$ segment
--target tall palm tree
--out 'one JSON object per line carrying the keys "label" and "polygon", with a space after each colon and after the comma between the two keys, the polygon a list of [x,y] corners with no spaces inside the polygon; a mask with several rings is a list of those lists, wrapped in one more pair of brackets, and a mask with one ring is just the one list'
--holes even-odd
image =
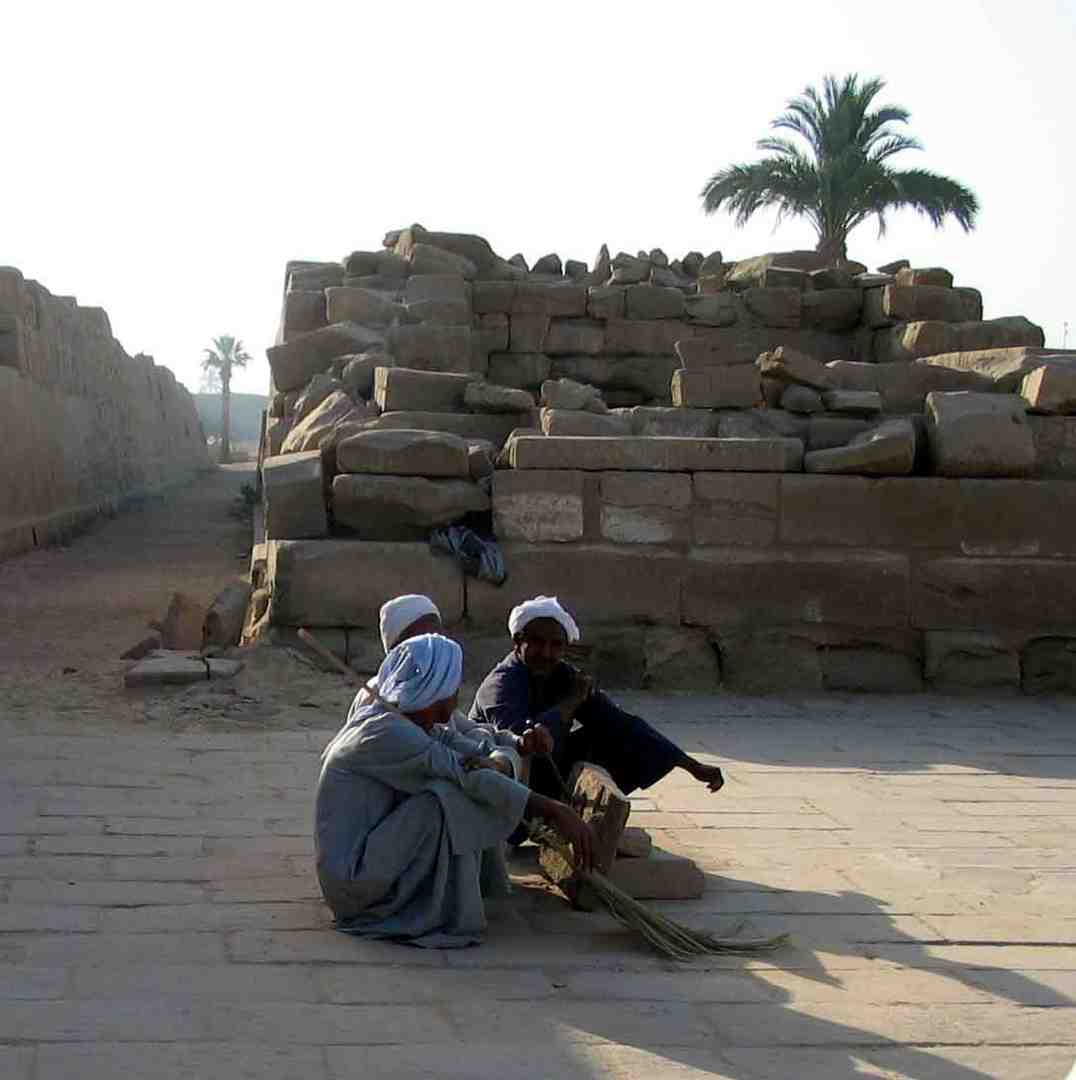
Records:
{"label": "tall palm tree", "polygon": [[818,231],[817,251],[834,263],[847,257],[846,243],[849,232],[871,216],[876,217],[880,236],[886,232],[887,212],[908,207],[926,216],[938,228],[950,214],[966,232],[973,230],[979,206],[975,193],[951,178],[921,169],[901,170],[890,167],[889,159],[900,152],[923,148],[917,140],[896,130],[894,125],[907,123],[910,113],[901,106],[888,105],[872,110],[873,101],[886,84],[879,77],[861,83],[858,75],[849,75],[840,81],[832,75],[824,77],[821,93],[812,86],[788,102],[786,111],[771,123],[771,128],[792,132],[806,142],[806,149],[791,139],[776,135],[759,140],[757,147],[771,155],[753,163],[732,165],[713,174],[701,193],[707,215],[723,208],[733,214],[736,225],[743,226],[759,209],[776,207],[779,223],[786,215],[805,216]]}
{"label": "tall palm tree", "polygon": [[219,377],[222,401],[221,420],[221,439],[219,460],[222,465],[230,462],[230,385],[233,368],[244,368],[251,358],[245,351],[242,341],[230,335],[223,335],[213,339],[213,349],[205,348],[201,366],[205,372],[215,371]]}

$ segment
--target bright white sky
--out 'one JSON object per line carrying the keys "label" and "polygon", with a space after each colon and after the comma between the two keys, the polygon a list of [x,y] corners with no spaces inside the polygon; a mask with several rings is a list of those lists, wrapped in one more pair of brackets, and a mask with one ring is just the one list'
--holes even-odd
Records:
{"label": "bright white sky", "polygon": [[787,100],[826,73],[880,75],[889,82],[885,98],[906,106],[925,149],[894,161],[948,173],[977,190],[983,207],[977,232],[967,237],[953,224],[939,233],[912,216],[894,216],[885,240],[868,223],[853,234],[849,253],[872,266],[899,257],[952,269],[958,282],[983,289],[987,317],[1023,313],[1044,326],[1048,344],[1060,346],[1066,319],[1076,346],[1076,215],[1066,194],[1076,181],[1072,70],[1076,59],[1076,0],[908,0],[898,5],[829,0],[736,4],[720,2],[420,2],[138,2],[10,3],[3,4],[3,167],[0,171],[0,258],[57,293],[105,307],[126,350],[148,352],[197,390],[201,349],[222,332],[241,336],[255,360],[232,384],[236,391],[265,392],[269,378],[264,352],[275,334],[286,259],[337,259],[352,250],[378,248],[384,231],[418,221],[430,228],[481,233],[504,257],[521,250],[531,261],[547,251],[591,261],[599,248],[722,251],[727,259],[815,244],[809,225],[760,220],[743,230],[701,213],[698,192],[717,167],[754,157],[754,143]]}

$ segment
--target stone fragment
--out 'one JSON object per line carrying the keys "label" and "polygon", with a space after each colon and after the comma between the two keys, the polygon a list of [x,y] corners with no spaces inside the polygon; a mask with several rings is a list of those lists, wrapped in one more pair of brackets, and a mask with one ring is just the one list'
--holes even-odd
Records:
{"label": "stone fragment", "polygon": [[723,254],[719,251],[714,251],[704,257],[699,265],[698,272],[699,276],[706,275],[723,274],[732,267],[727,267],[723,260]]}
{"label": "stone fragment", "polygon": [[512,314],[509,320],[509,350],[513,352],[534,354],[542,352],[550,325],[550,317],[543,315]]}
{"label": "stone fragment", "polygon": [[876,268],[879,274],[888,275],[895,275],[902,270],[910,267],[910,262],[906,259],[898,259]]}
{"label": "stone fragment", "polygon": [[490,381],[501,385],[525,389],[537,389],[550,376],[551,364],[549,357],[541,353],[492,353],[489,358],[488,377]]}
{"label": "stone fragment", "polygon": [[585,283],[585,279],[588,273],[588,268],[586,263],[580,260],[567,259],[564,264],[564,273],[567,278],[573,281],[578,282]]}
{"label": "stone fragment", "polygon": [[670,381],[678,363],[670,356],[580,356],[557,356],[552,359],[552,376],[567,377],[577,382],[600,387],[608,405],[616,391],[628,392],[630,396],[619,398],[622,404],[631,405],[640,404],[651,399],[670,400]]}
{"label": "stone fragment", "polygon": [[662,407],[638,406],[631,409],[631,434],[645,436],[711,437],[717,435],[716,415],[708,409],[693,409],[681,407]]}
{"label": "stone fragment", "polygon": [[609,413],[601,414],[584,410],[555,408],[542,408],[540,415],[541,430],[547,435],[556,436],[619,436],[632,434],[630,416]]}
{"label": "stone fragment", "polygon": [[909,361],[924,357],[935,357],[945,354],[1025,346],[1042,347],[1044,340],[1042,329],[1023,317],[1007,317],[977,322],[948,323],[937,321],[921,321],[898,325],[877,334],[875,338],[875,359],[881,362]]}
{"label": "stone fragment", "polygon": [[622,252],[611,260],[611,283],[624,285],[641,283],[648,280],[651,270],[651,265],[648,258],[641,258]]}
{"label": "stone fragment", "polygon": [[883,404],[881,394],[871,390],[848,390],[836,389],[823,392],[822,396],[827,410],[834,412],[857,416],[872,416],[880,412]]}
{"label": "stone fragment", "polygon": [[343,387],[353,398],[367,400],[373,398],[374,372],[377,366],[389,366],[388,359],[384,353],[376,352],[367,352],[340,358],[345,361],[341,377]]}
{"label": "stone fragment", "polygon": [[463,410],[466,388],[476,379],[475,375],[414,370],[403,367],[376,367],[374,377],[374,398],[381,411],[448,411]]}
{"label": "stone fragment", "polygon": [[929,443],[935,472],[944,476],[1021,476],[1029,474],[1035,466],[1034,441],[1028,424],[1023,400],[1015,395],[987,394],[968,392],[931,392],[926,399]]}
{"label": "stone fragment", "polygon": [[757,280],[757,286],[764,288],[795,288],[802,291],[810,284],[806,271],[783,267],[769,266],[762,271]]}
{"label": "stone fragment", "polygon": [[762,398],[758,372],[752,365],[739,366],[698,369],[680,369],[674,372],[671,385],[672,402],[675,406],[714,408],[752,408]]}
{"label": "stone fragment", "polygon": [[731,326],[737,321],[739,309],[734,295],[727,293],[704,294],[683,297],[684,313],[689,321],[703,325],[719,327]]}
{"label": "stone fragment", "polygon": [[1022,655],[1022,689],[1029,694],[1052,693],[1076,693],[1076,638],[1066,637],[1045,637],[1029,642]]}
{"label": "stone fragment", "polygon": [[678,900],[695,899],[703,895],[705,884],[704,874],[693,860],[686,856],[674,854],[655,848],[647,858],[618,858],[614,863],[608,877],[613,884],[637,900]]}
{"label": "stone fragment", "polygon": [[162,647],[166,650],[187,650],[200,648],[202,641],[202,628],[205,612],[205,605],[187,594],[177,591],[171,595],[166,613],[160,622],[152,622],[148,625],[159,632]]}
{"label": "stone fragment", "polygon": [[293,424],[300,422],[322,403],[327,397],[336,392],[345,390],[343,382],[326,373],[322,373],[314,376],[299,395],[290,410],[290,418]]}
{"label": "stone fragment", "polygon": [[543,256],[536,260],[530,271],[535,274],[546,274],[558,276],[562,276],[563,272],[563,268],[561,259],[559,255],[555,253],[551,253]]}
{"label": "stone fragment", "polygon": [[280,391],[298,390],[306,384],[312,376],[327,369],[336,357],[356,353],[372,347],[381,347],[384,343],[384,333],[352,323],[346,322],[327,326],[302,334],[283,344],[270,347],[267,351],[274,386]]}
{"label": "stone fragment", "polygon": [[357,251],[353,252],[343,260],[344,272],[346,276],[381,276],[401,280],[406,277],[410,269],[406,260],[392,251],[383,250],[375,252]]}
{"label": "stone fragment", "polygon": [[912,424],[906,420],[890,420],[852,438],[846,446],[810,451],[804,456],[804,471],[811,473],[832,473],[874,476],[901,476],[910,474],[913,470],[916,453],[916,435]]}
{"label": "stone fragment", "polygon": [[797,383],[821,391],[830,388],[832,381],[828,368],[806,353],[790,348],[780,346],[771,352],[762,353],[758,358],[757,367],[763,376],[776,379],[786,383]]}
{"label": "stone fragment", "polygon": [[475,381],[468,384],[464,393],[464,405],[470,411],[481,413],[524,413],[535,407],[534,397],[525,390],[503,386],[492,383]]}
{"label": "stone fragment", "polygon": [[204,650],[214,650],[230,648],[239,643],[252,593],[250,581],[242,580],[233,582],[220,591],[208,609],[203,623],[202,646]]}
{"label": "stone fragment", "polygon": [[652,319],[679,318],[683,316],[685,307],[683,294],[678,288],[665,288],[652,285],[632,285],[626,289],[625,310],[627,319]]}
{"label": "stone fragment", "polygon": [[400,305],[387,300],[379,293],[360,288],[345,287],[341,286],[325,289],[327,317],[330,323],[339,323],[349,321],[372,327],[388,327],[400,318],[403,312]]}
{"label": "stone fragment", "polygon": [[1060,414],[1076,413],[1076,366],[1044,365],[1027,374],[1022,381],[1019,394],[1027,402],[1027,407],[1037,413]]}
{"label": "stone fragment", "polygon": [[603,323],[585,320],[567,319],[554,319],[550,323],[544,338],[543,351],[549,355],[578,354],[599,354],[604,350],[605,330]]}
{"label": "stone fragment", "polygon": [[[739,289],[763,285],[767,272],[774,268],[785,268],[806,273],[825,268],[828,264],[827,258],[814,251],[797,251],[769,253],[736,262],[728,273],[728,283]],[[701,272],[708,272],[705,263]]]}
{"label": "stone fragment", "polygon": [[527,436],[514,438],[511,445],[511,465],[518,469],[543,469],[572,468],[590,471],[617,470],[676,472],[716,471],[759,472],[801,471],[804,444],[798,439],[708,439],[624,437],[608,438]]}
{"label": "stone fragment", "polygon": [[757,322],[764,326],[779,328],[798,328],[801,324],[802,302],[803,291],[799,288],[782,287],[778,288],[749,288],[743,294],[746,309]]}
{"label": "stone fragment", "polygon": [[472,331],[470,326],[444,325],[433,323],[421,323],[394,326],[386,332],[386,350],[399,367],[425,371],[465,373],[470,371],[473,352]]}
{"label": "stone fragment", "polygon": [[703,253],[696,251],[689,252],[680,260],[682,272],[690,277],[697,277],[704,261]]}
{"label": "stone fragment", "polygon": [[351,473],[452,478],[469,477],[468,448],[465,439],[449,433],[402,429],[366,430],[350,435],[339,442],[336,449],[337,467],[340,472]]}
{"label": "stone fragment", "polygon": [[588,285],[599,286],[605,285],[609,281],[612,271],[610,253],[607,245],[603,243],[594,261],[593,267],[585,280]]}
{"label": "stone fragment", "polygon": [[811,451],[828,449],[845,446],[856,436],[866,431],[869,425],[867,421],[852,417],[817,415],[810,417],[807,435],[807,450]]}
{"label": "stone fragment", "polygon": [[890,272],[895,274],[897,286],[930,286],[951,289],[953,285],[953,276],[951,272],[942,268],[922,268],[912,269],[910,265],[900,266],[896,264],[890,264],[898,268]]}
{"label": "stone fragment", "polygon": [[151,633],[140,640],[121,654],[120,658],[126,660],[141,660],[152,652],[162,649],[160,633]]}
{"label": "stone fragment", "polygon": [[806,386],[793,383],[785,386],[780,399],[780,408],[799,414],[821,413],[826,407],[823,403],[822,395],[817,391]]}
{"label": "stone fragment", "polygon": [[597,413],[606,413],[607,408],[600,392],[596,387],[580,383],[568,378],[548,379],[542,383],[540,400],[543,407],[555,410],[586,410]]}
{"label": "stone fragment", "polygon": [[304,419],[290,429],[281,447],[282,454],[319,449],[337,425],[364,419],[371,415],[371,407],[356,404],[344,391],[336,391],[330,395]]}
{"label": "stone fragment", "polygon": [[927,393],[933,391],[956,391],[960,390],[989,391],[993,388],[989,380],[971,371],[966,371],[937,366],[924,361],[909,364],[901,362],[871,365],[874,369],[874,387],[881,395],[885,411],[893,413],[922,413]]}
{"label": "stone fragment", "polygon": [[588,288],[587,314],[593,319],[605,320],[612,319],[622,319],[624,315],[626,302],[626,288],[621,286],[611,286],[599,285]]}
{"label": "stone fragment", "polygon": [[270,539],[303,539],[324,536],[329,529],[324,499],[322,461],[320,449],[304,452],[267,458],[263,461],[262,474],[266,536]]}
{"label": "stone fragment", "polygon": [[643,828],[630,826],[625,828],[617,848],[617,858],[645,858],[651,853],[652,845],[652,839],[649,833]]}
{"label": "stone fragment", "polygon": [[1019,654],[1012,644],[995,634],[971,631],[948,631],[926,630],[925,635],[925,677],[934,689],[955,690],[1013,688],[1019,686],[1021,674]]}
{"label": "stone fragment", "polygon": [[267,419],[265,431],[265,456],[274,456],[281,453],[282,447],[291,427],[291,422],[283,417],[271,417]]}
{"label": "stone fragment", "polygon": [[849,331],[859,323],[863,306],[863,290],[856,288],[843,289],[837,288],[830,288],[819,291],[805,293],[802,298],[801,307],[801,319],[803,326],[834,332]]}
{"label": "stone fragment", "polygon": [[524,541],[529,543],[570,542],[582,539],[584,532],[584,475],[581,471],[563,470],[551,471],[533,470],[529,471],[501,470],[494,474],[492,501],[494,532],[498,539]]}
{"label": "stone fragment", "polygon": [[430,244],[420,242],[412,245],[406,257],[410,265],[412,274],[457,274],[471,281],[477,274],[477,267],[469,258]]}
{"label": "stone fragment", "polygon": [[610,319],[606,324],[606,335],[605,352],[616,355],[672,355],[677,341],[691,336],[691,331],[686,323],[672,319],[652,320]]}
{"label": "stone fragment", "polygon": [[326,325],[326,304],[324,291],[315,291],[306,290],[285,293],[282,323],[285,340],[290,340],[297,334],[314,330]]}

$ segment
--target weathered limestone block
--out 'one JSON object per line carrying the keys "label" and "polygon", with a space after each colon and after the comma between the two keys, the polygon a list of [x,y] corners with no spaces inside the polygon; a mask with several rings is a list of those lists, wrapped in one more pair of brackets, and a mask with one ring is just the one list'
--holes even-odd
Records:
{"label": "weathered limestone block", "polygon": [[807,437],[808,419],[773,407],[739,411],[724,411],[714,414],[717,420],[717,435],[722,438],[737,438],[742,439],[780,437],[796,438],[805,441]]}
{"label": "weathered limestone block", "polygon": [[980,320],[982,315],[981,299],[975,290],[955,290],[951,288],[931,285],[897,285],[888,285],[880,290],[882,311],[891,322],[902,323],[931,320],[958,323]]}
{"label": "weathered limestone block", "polygon": [[572,283],[548,283],[524,281],[516,283],[509,311],[511,315],[524,314],[544,315],[550,317],[582,317],[586,315],[587,291],[585,286]]}
{"label": "weathered limestone block", "polygon": [[869,425],[867,421],[852,417],[817,415],[810,418],[808,427],[806,447],[809,452],[846,446],[854,437],[866,431]]}
{"label": "weathered limestone block", "polygon": [[584,410],[596,413],[603,413],[607,411],[607,407],[598,389],[593,386],[580,383],[568,378],[547,379],[541,384],[540,400],[543,408],[555,410]]}
{"label": "weathered limestone block", "polygon": [[675,344],[675,352],[683,368],[694,369],[721,367],[754,363],[755,357],[743,351],[723,349],[719,343],[703,337],[696,337],[679,340]]}
{"label": "weathered limestone block", "polygon": [[765,547],[776,543],[778,512],[778,478],[770,475],[695,473],[693,477],[693,532],[695,545],[743,545]]}
{"label": "weathered limestone block", "polygon": [[345,626],[377,629],[379,622],[379,610],[386,597],[416,592],[429,596],[437,605],[447,626],[462,619],[464,608],[463,572],[455,561],[432,553],[427,543],[372,543],[318,540],[314,541],[275,541],[268,544],[267,558],[268,578],[272,593],[270,617],[274,625],[297,626]]}
{"label": "weathered limestone block", "polygon": [[320,449],[306,452],[267,458],[262,463],[262,473],[266,536],[270,539],[305,539],[323,536],[329,531],[324,497],[322,464]]}
{"label": "weathered limestone block", "polygon": [[611,262],[611,282],[620,285],[638,284],[648,280],[652,269],[652,265],[648,257],[636,257],[621,251]]}
{"label": "weathered limestone block", "polygon": [[530,543],[571,542],[582,539],[584,532],[584,476],[582,472],[568,470],[548,471],[526,471],[502,470],[495,473],[492,498],[494,531],[499,540],[518,540]]}
{"label": "weathered limestone block", "polygon": [[791,348],[780,346],[772,351],[763,353],[757,359],[757,370],[764,376],[788,383],[796,383],[821,391],[831,388],[831,377],[829,369],[807,353]]}
{"label": "weathered limestone block", "polygon": [[1020,682],[1020,657],[1017,649],[1000,635],[971,631],[938,631],[928,630],[925,634],[925,677],[934,689],[949,690],[1019,687]]}
{"label": "weathered limestone block", "polygon": [[977,322],[948,323],[936,321],[921,321],[898,325],[877,334],[874,343],[875,359],[879,362],[905,362],[923,357],[935,357],[943,354],[1022,346],[1042,347],[1044,340],[1043,330],[1023,317],[1007,317]]}
{"label": "weathered limestone block", "polygon": [[436,372],[450,372],[463,373],[471,370],[473,348],[471,327],[430,323],[396,325],[386,332],[386,349],[399,367]]}
{"label": "weathered limestone block", "polygon": [[365,405],[358,405],[344,392],[338,391],[331,394],[303,420],[290,429],[281,447],[282,454],[319,449],[323,441],[327,439],[337,425],[365,419],[371,415],[371,408]]}
{"label": "weathered limestone block", "polygon": [[802,298],[803,294],[800,288],[782,287],[784,288],[748,288],[743,295],[746,309],[756,321],[765,326],[779,328],[798,328],[801,324]]}
{"label": "weathered limestone block", "polygon": [[913,269],[909,266],[898,266],[894,271],[897,286],[904,287],[929,286],[951,289],[953,285],[953,276],[951,272],[942,268],[921,268]]}
{"label": "weathered limestone block", "polygon": [[803,326],[834,332],[848,331],[859,323],[863,305],[863,290],[856,288],[827,288],[822,290],[807,292],[803,295],[801,303],[801,318]]}
{"label": "weathered limestone block", "polygon": [[599,387],[605,392],[616,390],[639,392],[643,401],[650,399],[669,401],[672,374],[677,368],[676,359],[670,356],[595,356],[575,355],[554,357],[552,361],[552,374]]}
{"label": "weathered limestone block", "polygon": [[787,267],[769,266],[762,271],[757,281],[758,286],[764,288],[795,288],[802,291],[810,285],[809,275],[804,271]]}
{"label": "weathered limestone block", "polygon": [[802,414],[822,413],[825,409],[822,396],[818,391],[799,384],[792,383],[785,385],[780,398],[780,407],[790,412]]}
{"label": "weathered limestone block", "polygon": [[343,260],[343,264],[345,276],[380,276],[402,280],[410,273],[408,261],[393,251],[382,250],[377,252],[357,251],[353,252]]}
{"label": "weathered limestone block", "polygon": [[267,355],[274,385],[277,390],[285,392],[302,388],[312,376],[327,369],[337,357],[383,346],[385,339],[382,332],[346,322],[331,325],[299,335],[286,343],[268,348]]}
{"label": "weathered limestone block", "polygon": [[384,353],[376,352],[366,352],[338,358],[344,362],[341,378],[344,389],[354,398],[368,400],[373,397],[374,371],[379,366],[390,366],[388,359]]}
{"label": "weathered limestone block", "polygon": [[685,314],[684,294],[679,289],[640,284],[629,286],[626,291],[626,319],[637,319],[641,320],[670,318],[679,319]]}
{"label": "weathered limestone block", "polygon": [[736,262],[728,273],[728,283],[737,288],[762,285],[766,274],[771,268],[785,268],[807,273],[825,268],[829,262],[825,257],[814,251],[799,250],[786,252],[773,252]]}
{"label": "weathered limestone block", "polygon": [[341,284],[346,287],[362,288],[382,295],[385,300],[399,303],[402,299],[403,287],[405,279],[400,277],[377,274],[375,275],[361,275],[357,276],[345,275]]}
{"label": "weathered limestone block", "polygon": [[760,628],[756,630],[742,629],[720,632],[719,639],[722,661],[722,688],[737,693],[766,694],[795,691],[819,691],[824,687],[818,645],[813,636],[814,629],[805,627]]}
{"label": "weathered limestone block", "polygon": [[323,402],[330,394],[345,390],[344,383],[328,374],[323,373],[314,376],[299,395],[290,411],[290,418],[293,424],[301,421]]}
{"label": "weathered limestone block", "polygon": [[239,643],[251,598],[252,590],[249,579],[231,582],[219,592],[206,612],[202,632],[202,648],[207,651],[231,648]]}
{"label": "weathered limestone block", "polygon": [[1045,637],[1029,642],[1022,655],[1022,687],[1025,693],[1033,694],[1046,693],[1073,693],[1076,689],[1076,637]]}
{"label": "weathered limestone block", "polygon": [[1024,400],[1014,395],[957,392],[947,393],[931,392],[926,399],[929,443],[935,472],[944,476],[1021,476],[1031,474],[1035,464],[1034,441],[1027,423]]}
{"label": "weathered limestone block", "polygon": [[643,436],[715,437],[717,433],[716,415],[708,409],[693,409],[681,407],[665,407],[637,406],[631,409],[631,435]]}
{"label": "weathered limestone block", "polygon": [[608,875],[610,881],[633,898],[640,900],[678,900],[693,899],[703,896],[706,878],[695,862],[687,856],[673,854],[660,849],[653,849],[647,858],[617,858]]}
{"label": "weathered limestone block", "polygon": [[321,291],[328,287],[340,285],[344,274],[344,267],[338,262],[310,262],[297,260],[287,262],[286,285],[288,291]]}
{"label": "weathered limestone block", "polygon": [[825,391],[822,396],[826,409],[833,412],[856,416],[873,417],[882,410],[883,402],[880,392],[869,390],[847,390],[835,389]]}
{"label": "weathered limestone block", "polygon": [[585,320],[563,319],[553,319],[544,337],[544,352],[550,355],[577,354],[598,354],[603,351],[605,338],[604,323]]}
{"label": "weathered limestone block", "polygon": [[1041,556],[1076,555],[1076,534],[1070,525],[1076,518],[1076,486],[1057,482],[991,478],[987,479],[961,479],[956,484],[962,530],[960,549],[966,555],[991,556]]}
{"label": "weathered limestone block", "polygon": [[761,353],[775,350],[780,347],[804,353],[820,362],[855,359],[856,343],[854,335],[832,333],[819,330],[784,330],[754,325],[745,320],[732,327],[722,328],[695,326],[693,337],[707,343],[720,359],[709,361],[727,364],[755,363]]}
{"label": "weathered limestone block", "polygon": [[910,474],[913,470],[916,453],[916,435],[912,424],[905,420],[890,420],[856,436],[845,446],[808,452],[804,459],[804,470],[809,473],[822,473],[855,474],[870,476],[900,476]]}
{"label": "weathered limestone block", "polygon": [[337,323],[351,321],[370,327],[389,327],[402,316],[403,310],[399,305],[385,299],[381,294],[364,289],[340,286],[325,289],[327,318],[330,323]]}
{"label": "weathered limestone block", "polygon": [[542,352],[550,326],[550,319],[547,315],[514,314],[509,317],[509,348],[510,352],[534,354]]}
{"label": "weathered limestone block", "polygon": [[671,385],[672,402],[675,406],[702,408],[750,408],[757,404],[762,397],[758,371],[751,365],[740,365],[731,367],[718,367],[702,369],[678,369],[673,374]]}
{"label": "weathered limestone block", "polygon": [[906,627],[909,615],[909,569],[907,556],[867,552],[781,552],[730,549],[695,552],[685,563],[683,582],[683,622],[713,629],[800,623],[877,627]]}
{"label": "weathered limestone block", "polygon": [[468,445],[463,438],[449,433],[402,429],[364,430],[339,441],[336,450],[338,471],[345,473],[460,478],[469,478]]}
{"label": "weathered limestone block", "polygon": [[529,469],[575,468],[590,471],[617,470],[675,472],[718,471],[759,472],[799,471],[802,465],[803,443],[796,439],[698,439],[621,437],[623,438],[519,437],[512,441],[511,463],[514,468]]}
{"label": "weathered limestone block", "polygon": [[882,365],[865,362],[845,361],[832,361],[824,365],[830,387],[839,389],[878,390],[878,370]]}
{"label": "weathered limestone block", "polygon": [[691,476],[683,475],[605,472],[600,477],[600,525],[602,538],[615,543],[674,544],[688,543],[690,537],[690,509],[692,498]]}
{"label": "weathered limestone block", "polygon": [[622,436],[632,434],[630,415],[611,413],[600,414],[584,410],[552,408],[542,408],[540,416],[540,422],[543,433],[550,436]]}
{"label": "weathered limestone block", "polygon": [[206,681],[212,678],[230,678],[237,674],[243,666],[241,661],[218,658],[203,658],[196,654],[187,654],[165,650],[157,650],[125,671],[124,685],[129,688],[162,685],[183,685]]}
{"label": "weathered limestone block", "polygon": [[280,454],[285,440],[291,428],[291,421],[283,417],[271,417],[267,419],[265,431],[265,444],[266,456],[275,456]]}
{"label": "weathered limestone block", "polygon": [[1051,365],[1045,365],[1036,369],[1024,377],[1020,389],[1020,395],[1025,401],[1029,409],[1041,413],[1068,414],[1076,412],[1076,366],[1066,367]]}
{"label": "weathered limestone block", "polygon": [[993,388],[989,381],[982,376],[971,371],[957,370],[934,365],[926,360],[913,363],[884,363],[863,366],[874,366],[875,389],[881,394],[885,411],[892,413],[917,413],[923,411],[927,394],[933,391],[945,392],[966,390],[971,391],[989,391]]}
{"label": "weathered limestone block", "polygon": [[620,319],[624,318],[626,299],[626,288],[621,286],[612,286],[599,285],[588,288],[587,312],[590,318],[599,320]]}
{"label": "weathered limestone block", "polygon": [[605,352],[616,355],[673,355],[676,341],[693,336],[685,322],[673,319],[654,320],[610,319],[606,325],[606,335]]}
{"label": "weathered limestone block", "polygon": [[[406,304],[402,309],[402,319],[409,324],[417,324],[430,323],[448,326],[453,325],[471,327],[472,312],[469,304],[456,300],[445,300],[429,299],[416,301]],[[477,335],[472,334],[472,340]]]}
{"label": "weathered limestone block", "polygon": [[489,510],[490,497],[470,479],[428,479],[416,476],[391,476],[367,474],[340,474],[333,479],[332,500],[334,518],[337,523],[353,529],[365,540],[420,539],[426,530],[457,522],[468,513]]}
{"label": "weathered limestone block", "polygon": [[283,319],[284,340],[289,340],[299,333],[307,332],[323,327],[327,324],[325,293],[320,291],[298,291],[285,293]]}
{"label": "weathered limestone block", "polygon": [[477,331],[474,335],[477,339],[477,347],[486,353],[505,352],[509,349],[509,317],[500,313],[479,315]]}
{"label": "weathered limestone block", "polygon": [[541,353],[492,353],[489,358],[488,380],[502,385],[530,390],[538,388],[550,376],[551,364],[549,357]]}
{"label": "weathered limestone block", "polygon": [[715,293],[704,295],[685,296],[683,300],[685,314],[689,322],[707,326],[724,327],[733,325],[738,319],[740,310],[735,297],[728,293]]}
{"label": "weathered limestone block", "polygon": [[1076,367],[1076,350],[1058,350],[1035,347],[1009,347],[982,349],[934,355],[921,361],[921,365],[932,369],[954,370],[970,378],[973,373],[980,378],[982,390],[993,389],[1002,393],[1017,392],[1024,377],[1042,365]]}
{"label": "weathered limestone block", "polygon": [[563,276],[563,265],[560,256],[554,252],[540,257],[536,261],[531,269],[531,273],[536,274],[543,274],[554,275],[558,277]]}
{"label": "weathered limestone block", "polygon": [[812,290],[848,290],[856,288],[855,276],[846,269],[835,267],[825,267],[821,269],[810,271],[808,275],[810,280]]}
{"label": "weathered limestone block", "polygon": [[406,411],[387,412],[369,419],[359,426],[363,430],[378,430],[407,429],[446,432],[467,439],[481,439],[489,441],[498,447],[502,446],[510,433],[517,429],[535,432],[533,414],[485,414],[454,412]]}
{"label": "weathered limestone block", "polygon": [[516,283],[511,281],[500,281],[483,280],[473,282],[471,295],[473,310],[479,314],[496,313],[507,314],[511,312]]}
{"label": "weathered limestone block", "polygon": [[406,257],[412,274],[458,274],[468,280],[474,279],[477,274],[477,266],[468,258],[434,245],[420,242],[412,245]]}
{"label": "weathered limestone block", "polygon": [[374,377],[374,397],[381,412],[400,411],[410,411],[449,412],[463,409],[466,389],[476,376],[468,374],[414,370],[404,367],[376,367]]}
{"label": "weathered limestone block", "polygon": [[471,411],[481,413],[510,413],[517,414],[524,413],[535,407],[534,397],[527,391],[485,382],[474,381],[468,384],[464,393],[464,406]]}

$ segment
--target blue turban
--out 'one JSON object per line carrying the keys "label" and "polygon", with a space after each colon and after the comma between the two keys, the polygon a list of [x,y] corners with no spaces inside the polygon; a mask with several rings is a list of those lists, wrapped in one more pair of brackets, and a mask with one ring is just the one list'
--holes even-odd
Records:
{"label": "blue turban", "polygon": [[457,643],[441,635],[426,634],[402,642],[388,653],[378,672],[378,695],[385,702],[405,713],[418,712],[437,702],[450,698],[458,691],[462,677],[462,649]]}

